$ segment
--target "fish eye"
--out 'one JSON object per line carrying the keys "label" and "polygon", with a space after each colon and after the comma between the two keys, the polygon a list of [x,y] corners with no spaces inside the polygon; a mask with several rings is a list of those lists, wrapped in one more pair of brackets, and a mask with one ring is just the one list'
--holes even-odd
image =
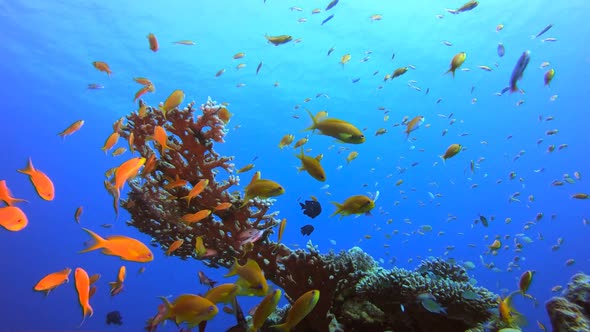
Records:
{"label": "fish eye", "polygon": [[214,311],[214,306],[211,306],[207,309],[209,309],[209,311]]}

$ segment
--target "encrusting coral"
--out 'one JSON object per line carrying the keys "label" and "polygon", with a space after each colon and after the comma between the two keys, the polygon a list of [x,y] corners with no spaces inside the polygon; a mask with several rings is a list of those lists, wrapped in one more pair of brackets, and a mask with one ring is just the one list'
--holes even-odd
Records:
{"label": "encrusting coral", "polygon": [[[210,99],[197,109],[192,102],[185,108],[168,111],[165,118],[160,110],[140,104],[144,113],[134,112],[127,116],[127,123],[119,127],[120,136],[130,141],[130,149],[136,151],[147,160],[142,176],[131,181],[128,196],[121,204],[131,215],[129,225],[152,237],[152,245],[166,249],[176,240],[185,240],[179,249],[171,253],[183,259],[196,258],[211,267],[230,267],[236,258],[243,262],[249,258],[257,262],[267,279],[284,290],[285,297],[292,302],[308,290],[319,289],[321,294],[317,307],[293,330],[298,331],[367,331],[371,330],[422,331],[463,331],[478,326],[490,318],[489,309],[496,306],[496,296],[483,288],[471,285],[464,268],[439,260],[426,261],[415,271],[397,269],[385,270],[358,247],[345,252],[320,254],[310,241],[306,249],[293,250],[268,239],[278,224],[277,212],[270,212],[273,200],[254,198],[242,206],[243,201],[239,191],[229,191],[239,183],[239,178],[233,175],[232,157],[222,156],[214,151],[214,144],[224,142],[229,111]],[[442,306],[446,307],[447,314],[432,313],[424,309],[416,298],[421,293],[431,293]],[[188,201],[181,199],[190,193],[189,186],[171,184],[182,179],[192,186],[203,180],[208,180],[208,184],[198,197]],[[169,149],[165,149],[151,139],[157,125],[167,132]],[[208,209],[212,213],[197,223],[185,223],[180,217]],[[196,237],[200,237],[208,250],[206,254],[195,252]],[[477,298],[467,300],[462,296],[466,290],[474,292]],[[228,209],[215,209],[222,203],[232,203]]]}

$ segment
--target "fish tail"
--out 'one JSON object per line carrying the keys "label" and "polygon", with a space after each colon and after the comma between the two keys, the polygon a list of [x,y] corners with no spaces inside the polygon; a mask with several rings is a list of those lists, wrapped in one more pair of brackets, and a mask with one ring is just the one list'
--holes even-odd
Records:
{"label": "fish tail", "polygon": [[447,166],[446,165],[446,157],[445,159],[444,155],[439,155],[439,156],[442,160],[443,161],[443,165]]}
{"label": "fish tail", "polygon": [[91,251],[98,249],[103,248],[106,241],[106,240],[102,238],[102,237],[90,230],[85,228],[81,228],[85,231],[91,236],[95,243],[94,244],[79,252],[79,253],[83,253]]}
{"label": "fish tail", "polygon": [[340,203],[336,202],[330,202],[337,207],[337,210],[331,215],[329,216],[332,217],[338,214],[342,211],[342,205]]}
{"label": "fish tail", "polygon": [[313,123],[310,127],[307,128],[303,131],[315,130],[318,122],[317,121],[314,115],[307,109],[306,110],[310,117]]}
{"label": "fish tail", "polygon": [[31,175],[35,170],[30,157],[29,158],[27,166],[23,169],[18,169],[17,171],[24,174]]}
{"label": "fish tail", "polygon": [[237,258],[234,258],[234,262],[230,270],[224,277],[229,277],[237,274],[237,270],[239,266],[239,262],[238,262]]}

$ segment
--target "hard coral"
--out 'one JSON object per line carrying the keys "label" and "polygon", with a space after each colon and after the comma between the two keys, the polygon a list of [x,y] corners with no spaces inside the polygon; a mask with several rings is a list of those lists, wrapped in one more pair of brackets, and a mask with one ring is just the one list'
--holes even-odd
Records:
{"label": "hard coral", "polygon": [[[122,205],[131,215],[130,225],[153,238],[152,245],[167,248],[176,240],[184,239],[183,245],[171,254],[186,259],[193,257],[212,267],[229,267],[237,257],[244,262],[247,258],[255,260],[264,272],[266,278],[284,290],[285,297],[292,302],[308,290],[319,289],[321,295],[316,307],[294,330],[299,331],[359,331],[374,328],[381,330],[430,331],[435,325],[437,331],[458,331],[473,327],[489,318],[488,308],[493,307],[493,294],[482,288],[474,287],[465,280],[467,275],[465,271],[441,261],[424,262],[419,271],[414,272],[398,269],[384,270],[367,254],[357,247],[347,252],[321,254],[310,241],[306,249],[295,250],[268,240],[277,224],[276,212],[269,212],[273,201],[268,199],[252,199],[242,207],[243,199],[237,191],[230,193],[229,189],[239,183],[239,178],[233,175],[232,157],[221,156],[213,150],[214,143],[223,143],[226,134],[225,123],[218,115],[221,107],[210,99],[197,110],[192,102],[186,108],[167,111],[166,119],[158,109],[148,107],[147,114],[132,113],[127,116],[127,124],[118,129],[120,135],[127,139],[133,134],[132,147],[147,159],[157,160],[154,168],[145,168],[142,178],[131,181],[128,196]],[[431,314],[415,302],[416,295],[423,292],[433,293],[441,304],[448,307],[449,316]],[[169,186],[174,179],[185,180],[193,186],[203,179],[208,180],[208,184],[198,197],[188,203],[180,198],[187,195],[191,189],[185,186]],[[161,126],[169,135],[167,144],[172,147],[160,153],[150,138],[156,126]],[[210,216],[194,224],[188,225],[181,221],[181,216],[206,209],[214,211]],[[216,250],[214,254],[200,257],[194,252],[195,242],[198,236],[202,237],[205,247]],[[243,233],[264,234],[255,238],[253,251],[245,251]],[[464,290],[471,290],[481,297],[476,300],[465,300],[460,296]],[[215,211],[219,203],[233,203],[228,210]],[[359,311],[352,315],[351,308]],[[405,311],[399,305],[404,303]]]}
{"label": "hard coral", "polygon": [[[467,274],[462,267],[444,262],[439,259],[422,263],[415,271],[396,268],[389,270],[379,269],[359,282],[355,288],[359,296],[370,301],[386,312],[388,320],[384,323],[386,327],[408,331],[464,331],[490,319],[492,314],[488,311],[496,306],[496,295],[481,287],[475,287],[468,282]],[[435,314],[424,309],[417,298],[422,293],[432,294],[438,303],[446,308],[447,315]],[[478,295],[476,299],[465,299],[463,295],[467,290]],[[450,275],[444,275],[441,271],[445,271]],[[340,321],[346,325],[346,321]]]}
{"label": "hard coral", "polygon": [[559,332],[590,331],[590,277],[582,273],[578,273],[572,277],[568,286],[562,293],[560,297],[554,297],[546,302],[546,309],[549,315],[554,332]]}

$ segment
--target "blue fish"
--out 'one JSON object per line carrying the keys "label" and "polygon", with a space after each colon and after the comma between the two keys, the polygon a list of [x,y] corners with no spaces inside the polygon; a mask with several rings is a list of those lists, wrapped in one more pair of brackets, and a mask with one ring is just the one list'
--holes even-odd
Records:
{"label": "blue fish", "polygon": [[503,44],[501,43],[499,43],[497,49],[497,53],[499,57],[503,57],[505,53],[505,48]]}
{"label": "blue fish", "polygon": [[549,30],[550,29],[551,29],[553,25],[551,24],[550,24],[547,26],[542,30],[535,36],[532,36],[532,39],[535,39],[539,37]]}
{"label": "blue fish", "polygon": [[333,14],[331,15],[322,21],[321,25],[323,25],[327,22],[331,20],[334,16]]}
{"label": "blue fish", "polygon": [[527,50],[522,54],[513,70],[510,80],[510,90],[511,92],[515,92],[519,90],[517,84],[518,81],[522,79],[523,75],[524,72],[530,60],[530,51]]}
{"label": "blue fish", "polygon": [[326,8],[325,11],[327,11],[332,8],[337,4],[339,0],[334,0],[330,2]]}

